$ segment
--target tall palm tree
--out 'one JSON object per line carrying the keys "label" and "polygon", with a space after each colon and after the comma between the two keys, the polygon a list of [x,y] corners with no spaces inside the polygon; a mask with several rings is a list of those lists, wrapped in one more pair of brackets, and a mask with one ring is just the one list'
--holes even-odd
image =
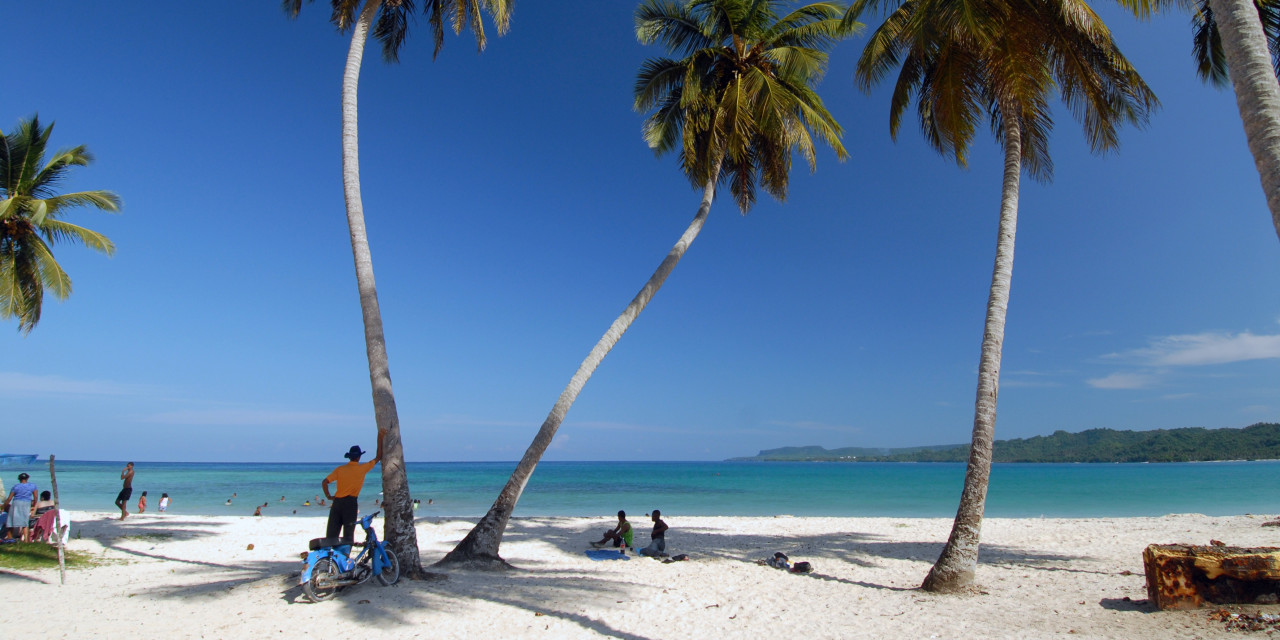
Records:
{"label": "tall palm tree", "polygon": [[[1011,285],[1020,174],[1025,170],[1033,179],[1048,181],[1053,167],[1048,151],[1051,94],[1056,91],[1081,122],[1094,152],[1116,148],[1120,123],[1143,124],[1159,102],[1117,48],[1104,24],[1083,0],[908,0],[898,3],[867,43],[855,73],[860,86],[867,91],[897,67],[897,80],[891,100],[890,133],[895,137],[913,95],[926,139],[935,149],[965,165],[968,146],[982,117],[989,117],[993,133],[1004,150],[1003,184],[996,257],[987,306],[970,453],[959,507],[947,545],[922,586],[927,590],[950,591],[971,584],[976,568],[981,526],[990,471],[1005,320]],[[851,8],[845,19],[854,20],[875,0],[865,0]]]}
{"label": "tall palm tree", "polygon": [[841,130],[813,88],[825,70],[828,49],[853,30],[841,22],[843,6],[834,2],[813,2],[780,17],[778,0],[644,0],[635,12],[637,38],[644,44],[663,43],[668,50],[684,57],[650,59],[643,64],[635,88],[635,108],[642,112],[655,111],[644,123],[644,139],[659,156],[681,146],[682,168],[692,184],[702,192],[701,203],[692,222],[647,282],[586,357],[565,388],[490,510],[441,563],[507,566],[498,554],[502,536],[517,502],[541,458],[587,380],[657,292],[702,229],[719,183],[725,181],[744,215],[754,203],[756,183],[780,200],[785,199],[793,148],[816,169],[814,135],[831,146],[842,160],[847,155],[839,140]]}
{"label": "tall palm tree", "polygon": [[114,244],[102,234],[61,220],[71,208],[86,206],[114,213],[120,210],[120,198],[112,192],[100,190],[58,194],[56,188],[73,166],[86,166],[94,159],[85,146],[59,150],[46,163],[44,155],[55,124],[42,128],[37,115],[28,120],[20,120],[16,131],[6,135],[0,133],[0,318],[17,318],[19,330],[25,334],[30,332],[40,321],[44,291],[47,287],[61,301],[71,294],[71,280],[54,258],[51,245],[61,241],[77,242],[111,256],[114,252]]}
{"label": "tall palm tree", "polygon": [[[364,48],[370,29],[381,43],[384,59],[393,63],[408,34],[408,24],[414,10],[414,0],[356,0],[331,0],[331,22],[342,32],[350,31],[352,36],[342,82],[342,156],[344,196],[364,325],[366,347],[377,429],[385,434],[382,480],[385,518],[384,537],[396,553],[406,574],[411,577],[423,577],[405,465],[398,416],[391,383],[384,335],[367,237],[359,182],[357,90]],[[449,20],[455,33],[469,26],[482,52],[486,42],[481,12],[489,12],[500,35],[507,31],[513,0],[424,0],[422,9],[431,25],[435,44],[433,57],[439,53],[443,44],[445,20]],[[300,12],[302,0],[283,0],[283,8],[292,18]]]}
{"label": "tall palm tree", "polygon": [[[1280,85],[1276,82],[1280,71],[1280,4],[1272,0],[1197,0],[1193,6],[1194,50],[1200,77],[1217,86],[1225,86],[1229,77],[1233,88],[1249,147],[1254,159],[1276,232],[1280,237]],[[1135,9],[1140,16],[1146,13],[1146,0],[1122,0],[1126,3],[1137,2]]]}
{"label": "tall palm tree", "polygon": [[[1193,40],[1193,53],[1197,66],[1197,75],[1204,81],[1220,88],[1230,86],[1230,79],[1222,37],[1209,0],[1196,0],[1189,8],[1192,14]],[[1255,0],[1255,5],[1267,45],[1275,76],[1280,77],[1280,0]]]}

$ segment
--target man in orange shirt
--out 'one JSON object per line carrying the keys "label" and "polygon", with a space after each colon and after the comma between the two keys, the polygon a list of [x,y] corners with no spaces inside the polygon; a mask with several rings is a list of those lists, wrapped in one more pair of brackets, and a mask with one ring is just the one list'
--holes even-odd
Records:
{"label": "man in orange shirt", "polygon": [[[367,473],[380,462],[383,455],[383,433],[380,429],[377,439],[377,449],[375,458],[363,464],[358,461],[365,452],[353,445],[344,457],[349,459],[348,463],[337,468],[322,481],[323,494],[331,500],[332,504],[327,524],[326,537],[333,538],[338,536],[340,529],[344,540],[352,541],[358,512],[358,497],[361,490]],[[336,491],[330,492],[330,482],[336,483]]]}

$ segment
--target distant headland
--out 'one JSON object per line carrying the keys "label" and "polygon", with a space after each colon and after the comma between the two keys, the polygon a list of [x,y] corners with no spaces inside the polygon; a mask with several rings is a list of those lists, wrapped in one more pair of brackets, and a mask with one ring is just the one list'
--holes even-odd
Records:
{"label": "distant headland", "polygon": [[[1176,462],[1280,459],[1280,423],[1258,423],[1244,428],[1189,428],[1130,431],[1095,429],[1074,433],[1059,430],[1048,436],[996,441],[994,449],[994,462],[1039,462],[1054,463],[1077,462]],[[787,447],[763,450],[756,456],[732,458],[728,461],[901,462],[966,462],[968,457],[968,444],[898,448],[871,448],[849,447],[830,450],[820,446]]]}

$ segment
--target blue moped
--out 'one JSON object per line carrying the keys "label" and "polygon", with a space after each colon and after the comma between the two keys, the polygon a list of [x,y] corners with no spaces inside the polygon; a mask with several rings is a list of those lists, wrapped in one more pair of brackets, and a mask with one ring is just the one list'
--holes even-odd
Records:
{"label": "blue moped", "polygon": [[[366,541],[361,545],[355,545],[352,541],[341,538],[317,538],[310,541],[310,550],[305,561],[306,565],[299,578],[304,592],[314,603],[331,598],[343,587],[364,583],[371,577],[376,577],[379,583],[387,587],[394,584],[399,580],[399,563],[394,551],[386,547],[384,542],[379,540],[370,522],[381,512],[377,511],[359,519],[359,524],[366,534]],[[363,546],[360,552],[355,558],[349,557],[352,546]]]}

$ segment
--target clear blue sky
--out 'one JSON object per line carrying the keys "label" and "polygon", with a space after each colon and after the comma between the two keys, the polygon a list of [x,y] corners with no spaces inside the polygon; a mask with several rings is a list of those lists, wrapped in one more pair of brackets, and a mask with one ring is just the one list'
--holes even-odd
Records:
{"label": "clear blue sky", "polygon": [[[354,441],[372,447],[375,427],[340,183],[339,88],[348,42],[327,23],[327,2],[306,5],[299,21],[288,21],[274,0],[206,0],[172,3],[63,0],[0,4],[10,64],[0,97],[0,128],[33,113],[57,122],[53,146],[88,145],[98,161],[75,172],[66,189],[111,189],[124,199],[120,217],[86,210],[69,219],[109,235],[119,248],[113,259],[71,244],[54,249],[76,288],[67,303],[49,300],[35,332],[0,331],[0,450],[78,459],[335,461]],[[694,215],[699,198],[670,158],[655,158],[642,141],[630,91],[639,63],[662,52],[634,41],[631,1],[569,3],[517,1],[510,32],[478,56],[471,36],[450,37],[434,64],[424,21],[394,66],[368,51],[360,86],[361,161],[366,213],[406,451],[410,460],[513,460],[519,457],[579,362],[654,269]],[[668,283],[587,385],[547,455],[547,460],[718,459],[785,445],[908,446],[968,441],[1000,196],[1001,154],[985,132],[964,171],[927,148],[912,118],[895,144],[888,135],[887,90],[865,95],[852,86],[853,67],[865,38],[838,47],[820,91],[846,132],[847,163],[824,150],[816,175],[797,162],[786,204],[763,197],[745,218],[724,198]],[[1056,180],[1046,187],[1024,180],[997,428],[999,439],[1095,428],[1239,427],[1280,418],[1280,251],[1231,93],[1204,86],[1194,77],[1187,15],[1174,13],[1143,24],[1099,3],[1123,49],[1164,103],[1146,130],[1125,129],[1119,154],[1091,156],[1076,120],[1060,108],[1052,145]]]}

